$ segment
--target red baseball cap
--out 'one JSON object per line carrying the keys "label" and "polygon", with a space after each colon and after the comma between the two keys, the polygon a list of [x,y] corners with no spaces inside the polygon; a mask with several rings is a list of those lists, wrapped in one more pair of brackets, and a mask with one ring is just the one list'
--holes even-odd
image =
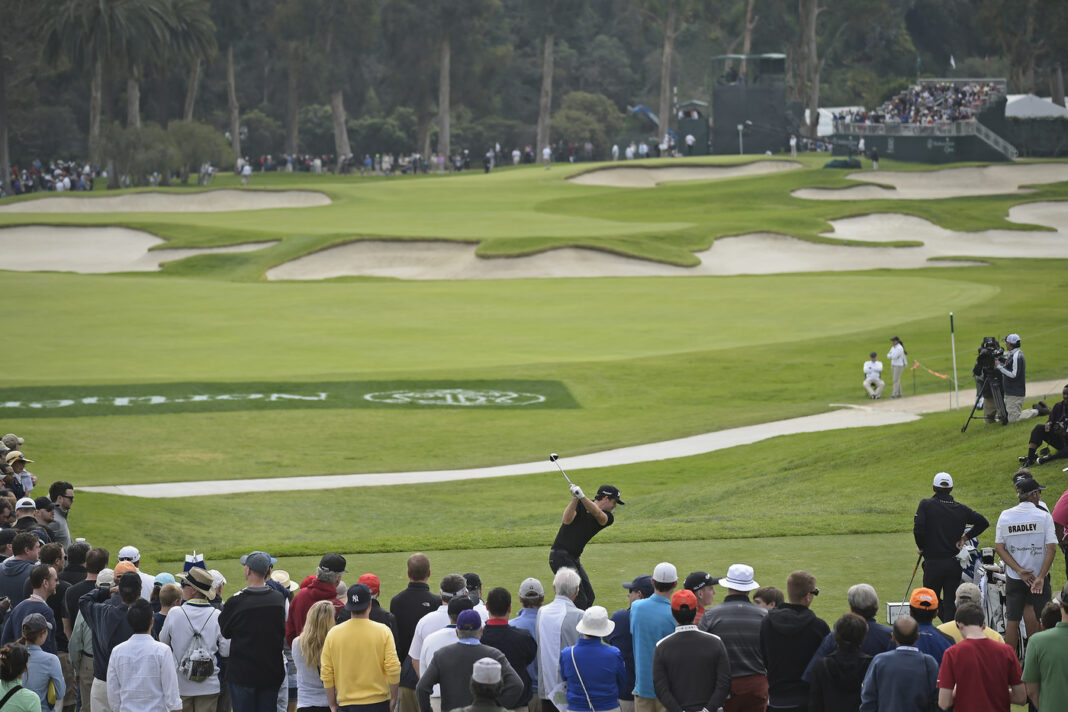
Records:
{"label": "red baseball cap", "polygon": [[358,582],[368,586],[368,587],[373,595],[379,595],[380,591],[380,579],[375,575],[367,572],[359,577]]}

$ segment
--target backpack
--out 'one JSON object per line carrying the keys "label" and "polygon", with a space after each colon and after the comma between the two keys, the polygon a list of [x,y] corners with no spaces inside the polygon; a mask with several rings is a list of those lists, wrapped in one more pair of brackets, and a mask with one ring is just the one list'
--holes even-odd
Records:
{"label": "backpack", "polygon": [[180,607],[193,633],[193,636],[187,649],[178,666],[178,672],[190,681],[199,682],[211,677],[216,673],[214,656],[209,652],[202,634],[204,628],[211,619],[210,614],[199,631],[193,628],[191,621],[184,607]]}

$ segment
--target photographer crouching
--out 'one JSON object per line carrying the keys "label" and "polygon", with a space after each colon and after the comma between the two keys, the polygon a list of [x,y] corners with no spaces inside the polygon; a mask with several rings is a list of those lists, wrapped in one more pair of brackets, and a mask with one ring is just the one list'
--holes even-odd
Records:
{"label": "photographer crouching", "polygon": [[[1029,440],[1027,454],[1019,459],[1026,466],[1037,464],[1043,464],[1051,460],[1068,457],[1068,438],[1065,433],[1068,428],[1068,384],[1062,389],[1062,401],[1054,404],[1049,414],[1048,420],[1045,424],[1037,425],[1033,428]],[[1037,450],[1044,441],[1054,449],[1054,453],[1037,456]]]}

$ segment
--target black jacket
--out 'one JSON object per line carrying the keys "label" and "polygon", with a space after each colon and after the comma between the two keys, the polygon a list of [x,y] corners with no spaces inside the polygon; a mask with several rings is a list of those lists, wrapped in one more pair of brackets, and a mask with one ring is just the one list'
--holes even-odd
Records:
{"label": "black jacket", "polygon": [[481,642],[502,652],[519,676],[523,683],[523,691],[514,707],[520,707],[528,704],[532,696],[532,683],[527,668],[537,657],[537,644],[532,636],[526,631],[506,624],[500,625],[484,625]]}
{"label": "black jacket", "polygon": [[390,602],[390,612],[394,616],[396,633],[395,638],[398,657],[402,662],[400,686],[414,690],[418,679],[408,654],[417,623],[423,616],[438,609],[441,604],[441,596],[430,592],[428,584],[420,582],[409,582],[407,588],[393,596]]}
{"label": "black jacket", "polygon": [[924,557],[930,559],[955,557],[959,551],[956,544],[960,539],[966,527],[972,526],[969,537],[977,537],[990,526],[987,519],[967,506],[955,501],[952,496],[937,493],[929,498],[920,501],[914,519],[914,537],[917,547],[924,552]]}
{"label": "black jacket", "polygon": [[839,649],[820,660],[813,668],[810,684],[809,712],[857,712],[861,702],[861,687],[872,657],[859,651],[846,652]]}
{"label": "black jacket", "polygon": [[246,587],[226,600],[219,619],[222,636],[232,639],[227,676],[230,683],[242,686],[260,688],[272,687],[276,689],[281,685],[286,676],[282,655],[285,632],[284,595],[270,587],[258,588]]}
{"label": "black jacket", "polygon": [[784,603],[771,610],[761,623],[760,640],[761,652],[766,665],[769,688],[769,704],[780,707],[805,706],[809,698],[809,685],[801,678],[813,655],[830,629],[826,622],[819,618],[808,608],[803,605]]}

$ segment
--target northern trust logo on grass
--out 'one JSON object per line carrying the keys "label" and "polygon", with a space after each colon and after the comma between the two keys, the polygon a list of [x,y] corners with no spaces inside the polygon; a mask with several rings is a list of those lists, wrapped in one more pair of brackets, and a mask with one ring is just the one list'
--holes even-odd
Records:
{"label": "northern trust logo on grass", "polygon": [[564,384],[558,381],[522,380],[496,381],[375,381],[216,383],[177,383],[98,386],[55,386],[0,389],[0,416],[19,418],[162,414],[167,413],[243,411],[269,409],[434,408],[577,408],[577,404]]}

